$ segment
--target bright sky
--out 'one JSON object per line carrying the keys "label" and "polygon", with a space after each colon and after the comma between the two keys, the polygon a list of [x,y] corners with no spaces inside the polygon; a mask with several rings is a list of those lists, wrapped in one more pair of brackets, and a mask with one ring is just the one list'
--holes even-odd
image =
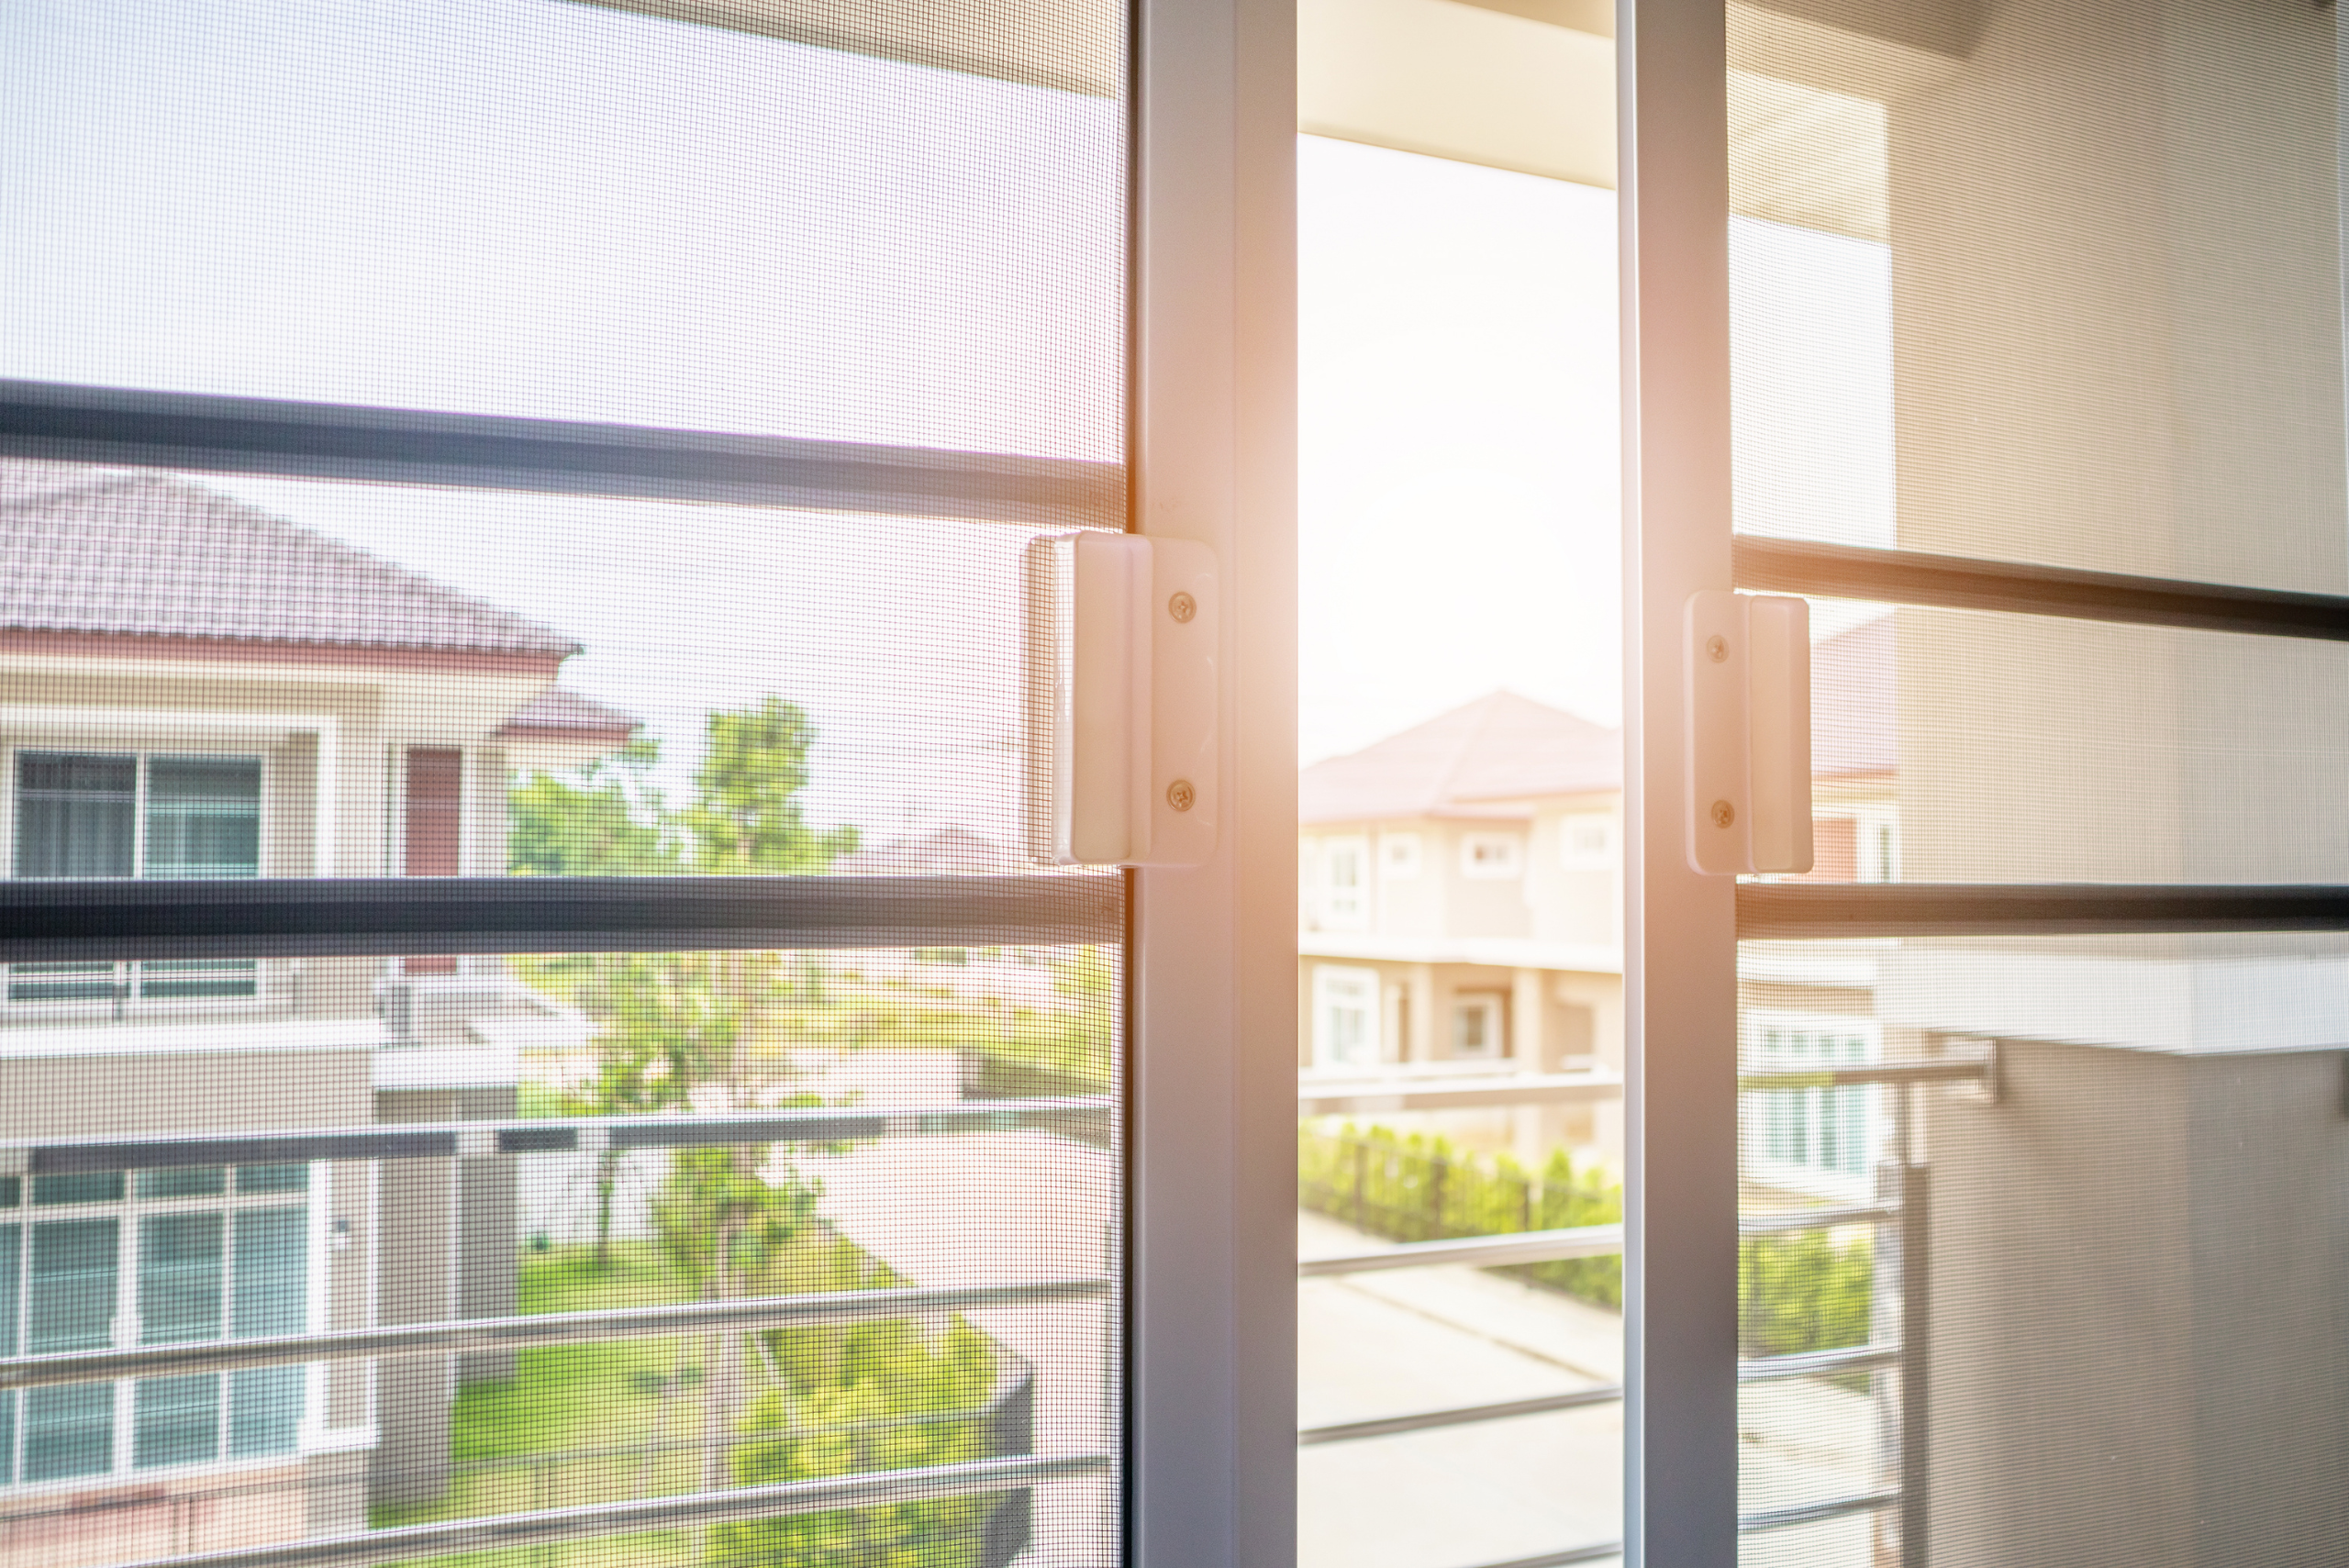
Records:
{"label": "bright sky", "polygon": [[[1119,111],[1106,103],[547,0],[279,0],[264,22],[255,0],[46,0],[0,8],[0,376],[1087,457],[1115,457],[1120,421]],[[1312,138],[1300,139],[1300,746],[1305,761],[1353,750],[1501,685],[1611,724],[1620,708],[1614,197],[1605,191]],[[704,711],[778,692],[810,708],[820,728],[812,812],[885,840],[955,820],[1001,840],[1012,836],[1019,530],[725,508],[225,478],[206,482],[573,635],[587,646],[565,682],[648,718],[685,773]],[[1740,521],[1779,530],[1889,538],[1889,389],[1882,248],[1741,223]],[[1835,463],[1790,442],[1825,429],[1851,449]]]}

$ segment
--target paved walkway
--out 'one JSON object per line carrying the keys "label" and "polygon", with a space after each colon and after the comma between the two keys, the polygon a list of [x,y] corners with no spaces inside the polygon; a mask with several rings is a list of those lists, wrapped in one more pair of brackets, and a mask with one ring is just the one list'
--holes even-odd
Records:
{"label": "paved walkway", "polygon": [[[1620,1537],[1621,1406],[1612,1405],[1307,1448],[1299,1451],[1299,1568],[1456,1568],[1508,1561]],[[1533,1285],[1471,1267],[1442,1267],[1306,1281],[1299,1284],[1299,1424],[1308,1426],[1558,1392],[1620,1380],[1620,1317]],[[1315,1214],[1299,1218],[1301,1255],[1381,1250],[1387,1244]]]}

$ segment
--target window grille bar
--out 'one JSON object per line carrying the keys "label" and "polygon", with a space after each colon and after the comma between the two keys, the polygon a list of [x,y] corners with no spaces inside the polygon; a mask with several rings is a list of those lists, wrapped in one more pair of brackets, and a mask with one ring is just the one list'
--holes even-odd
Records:
{"label": "window grille bar", "polygon": [[1739,1079],[1740,1091],[1780,1091],[1932,1083],[1988,1081],[1997,1071],[1993,1058],[1971,1055],[1798,1069],[1742,1074]]}
{"label": "window grille bar", "polygon": [[686,1147],[780,1141],[824,1142],[968,1132],[1097,1125],[1116,1108],[1108,1097],[1010,1099],[909,1106],[801,1107],[751,1113],[366,1125],[341,1129],[276,1130],[63,1142],[0,1150],[0,1172],[17,1167],[36,1175],[209,1165],[292,1163],[325,1160],[402,1159]]}
{"label": "window grille bar", "polygon": [[713,1329],[742,1329],[872,1322],[925,1313],[1104,1299],[1112,1292],[1111,1280],[1080,1277],[1009,1284],[827,1292],[573,1312],[433,1322],[285,1336],[104,1350],[0,1359],[0,1390],[123,1378],[199,1373],[272,1365],[666,1336]]}
{"label": "window grille bar", "polygon": [[1476,1568],[1565,1568],[1569,1565],[1622,1557],[1624,1550],[1623,1543],[1619,1541],[1597,1543],[1501,1562],[1476,1565]]}
{"label": "window grille bar", "polygon": [[333,1568],[497,1548],[549,1544],[568,1540],[677,1526],[696,1526],[1013,1491],[1040,1483],[1107,1471],[1113,1462],[1107,1453],[1080,1453],[987,1459],[643,1499],[585,1505],[393,1528],[262,1547],[141,1560],[117,1568]]}
{"label": "window grille bar", "polygon": [[1898,1364],[1901,1351],[1898,1345],[1864,1345],[1741,1359],[1738,1367],[1738,1381],[1743,1384],[1889,1367]]}
{"label": "window grille bar", "polygon": [[1419,1412],[1399,1416],[1301,1429],[1297,1437],[1300,1448],[1559,1411],[1621,1401],[1625,1390],[1618,1384],[1524,1399]]}
{"label": "window grille bar", "polygon": [[1833,1228],[1846,1225],[1883,1223],[1898,1219],[1902,1212],[1896,1205],[1867,1205],[1798,1210],[1742,1216],[1739,1224],[1740,1235],[1765,1235]]}
{"label": "window grille bar", "polygon": [[0,456],[185,470],[774,506],[811,510],[988,520],[1050,526],[1123,526],[1126,485],[1122,464],[942,450],[215,395],[154,393],[12,380],[0,382]]}
{"label": "window grille bar", "polygon": [[1739,1523],[1740,1533],[1753,1533],[1826,1520],[1856,1513],[1876,1511],[1897,1506],[1902,1498],[1898,1490],[1886,1490],[1742,1515]]}
{"label": "window grille bar", "polygon": [[1933,884],[1741,884],[1736,892],[1738,937],[1742,940],[1780,940],[2081,934],[2165,934],[2349,930],[2349,885]]}
{"label": "window grille bar", "polygon": [[0,962],[578,951],[673,951],[739,949],[888,949],[1115,942],[1122,938],[1121,883],[1110,874],[1016,874],[931,877],[507,877],[45,881],[0,880]]}
{"label": "window grille bar", "polygon": [[1301,1078],[1298,1094],[1299,1116],[1371,1115],[1416,1110],[1462,1109],[1520,1105],[1583,1103],[1620,1098],[1624,1090],[1620,1074],[1609,1070],[1562,1073],[1486,1074],[1451,1079],[1393,1079],[1334,1083]]}
{"label": "window grille bar", "polygon": [[1624,1229],[1620,1223],[1516,1233],[1496,1237],[1475,1237],[1408,1243],[1377,1251],[1301,1260],[1297,1268],[1300,1279],[1454,1264],[1487,1266],[1527,1263],[1618,1254],[1623,1250]]}
{"label": "window grille bar", "polygon": [[1738,536],[1732,545],[1732,574],[1739,588],[1930,607],[1964,609],[2326,640],[2349,640],[2349,597],[2009,562],[1966,557]]}

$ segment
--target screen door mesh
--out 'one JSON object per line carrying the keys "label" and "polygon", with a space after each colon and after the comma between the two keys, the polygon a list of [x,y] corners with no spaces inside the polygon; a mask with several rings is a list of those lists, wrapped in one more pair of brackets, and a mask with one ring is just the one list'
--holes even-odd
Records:
{"label": "screen door mesh", "polygon": [[[1735,524],[1746,539],[1962,557],[2022,569],[1957,610],[1814,598],[1816,882],[2199,886],[2343,883],[2342,684],[2336,643],[2016,613],[2041,567],[2334,595],[2349,590],[2336,12],[2254,0],[2173,6],[2019,0],[1884,8],[1830,26],[1775,6],[1731,9]],[[2349,1549],[2343,1275],[2338,938],[2011,935],[1953,939],[1874,929],[1865,939],[1745,942],[1741,957],[1742,1502],[1749,1561],[1943,1565],[2339,1561]]]}

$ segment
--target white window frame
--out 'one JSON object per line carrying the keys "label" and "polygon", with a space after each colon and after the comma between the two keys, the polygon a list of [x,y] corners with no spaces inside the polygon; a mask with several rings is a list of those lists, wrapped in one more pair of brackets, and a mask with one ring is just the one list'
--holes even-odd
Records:
{"label": "white window frame", "polygon": [[[181,739],[163,743],[108,740],[105,735],[69,733],[57,739],[18,738],[0,747],[0,797],[6,805],[0,811],[0,859],[15,877],[20,757],[28,752],[120,756],[135,759],[131,880],[146,879],[150,781],[152,762],[158,759],[216,757],[251,761],[258,764],[259,874],[267,874],[272,824],[279,819],[277,767],[266,742]],[[249,960],[254,987],[250,995],[195,997],[147,995],[145,964],[116,962],[107,979],[112,995],[105,998],[16,998],[9,977],[10,966],[0,964],[0,1005],[10,1016],[72,1018],[113,1012],[117,1006],[129,1012],[251,1010],[270,1002],[269,964]],[[113,728],[132,728],[130,722],[110,710],[31,709],[52,719],[65,714],[103,715]],[[173,719],[155,724],[156,714],[139,714],[140,728],[173,730]],[[183,721],[177,727],[182,735],[202,735],[205,727]],[[0,723],[11,713],[23,710],[0,708]],[[225,960],[219,973],[235,973]]]}
{"label": "white window frame", "polygon": [[1524,837],[1520,832],[1479,829],[1462,833],[1460,843],[1460,871],[1463,878],[1484,881],[1513,881],[1521,879],[1525,870]]}
{"label": "white window frame", "polygon": [[[0,1227],[20,1226],[16,1340],[21,1349],[31,1309],[30,1245],[33,1228],[38,1224],[95,1218],[117,1219],[114,1313],[109,1334],[116,1349],[139,1345],[139,1241],[142,1219],[161,1215],[218,1213],[230,1218],[225,1224],[222,1283],[225,1342],[235,1295],[233,1215],[244,1210],[300,1209],[305,1244],[303,1316],[306,1332],[323,1329],[325,1262],[318,1254],[328,1165],[312,1161],[302,1192],[238,1194],[232,1166],[223,1194],[178,1197],[141,1197],[137,1171],[123,1171],[124,1195],[119,1199],[77,1204],[33,1205],[34,1176],[25,1174],[17,1206],[0,1209]],[[14,1398],[14,1453],[0,1455],[0,1496],[17,1497],[112,1486],[140,1477],[179,1478],[284,1465],[298,1460],[317,1447],[324,1382],[322,1362],[306,1366],[294,1448],[284,1451],[232,1458],[227,1454],[229,1373],[221,1373],[221,1453],[215,1458],[175,1464],[134,1466],[136,1377],[112,1382],[111,1451],[106,1471],[37,1481],[22,1480],[24,1450],[28,1439],[26,1390],[0,1392],[0,1399]]]}

